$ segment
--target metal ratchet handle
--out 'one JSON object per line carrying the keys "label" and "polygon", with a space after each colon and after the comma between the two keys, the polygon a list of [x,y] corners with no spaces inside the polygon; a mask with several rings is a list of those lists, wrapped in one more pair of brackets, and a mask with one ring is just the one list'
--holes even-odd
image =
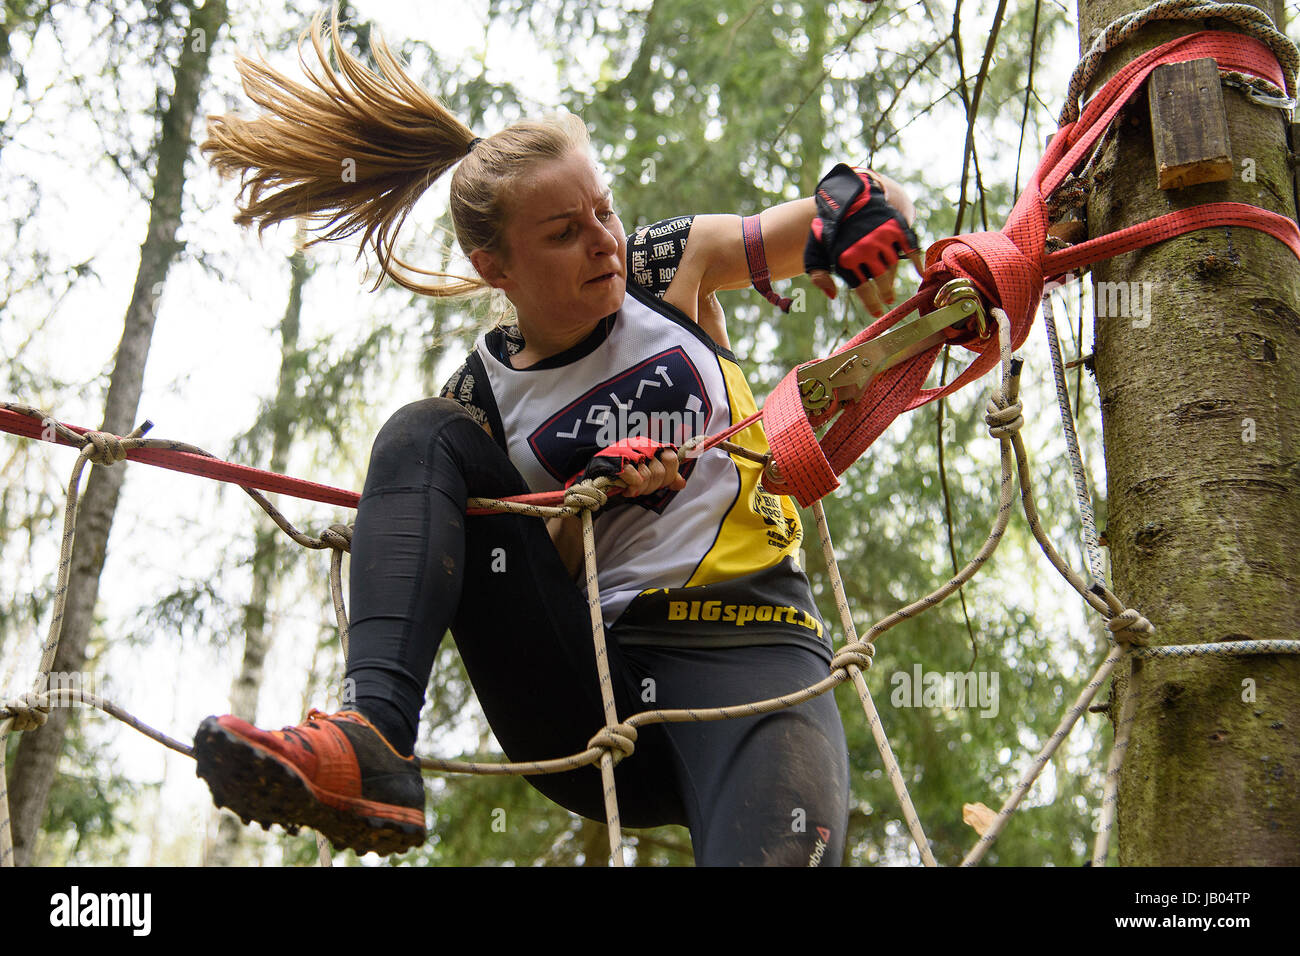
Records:
{"label": "metal ratchet handle", "polygon": [[973,285],[966,279],[955,279],[945,284],[935,296],[936,310],[924,315],[917,314],[904,320],[886,332],[854,348],[845,350],[801,370],[797,378],[805,410],[811,415],[823,415],[841,403],[857,398],[874,378],[884,371],[948,340],[942,331],[953,326],[963,326],[975,319],[977,333],[982,339],[988,335],[984,307]]}

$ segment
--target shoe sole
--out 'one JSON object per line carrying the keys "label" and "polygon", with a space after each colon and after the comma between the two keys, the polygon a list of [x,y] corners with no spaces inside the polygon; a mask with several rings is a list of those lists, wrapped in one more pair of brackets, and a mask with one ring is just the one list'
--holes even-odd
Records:
{"label": "shoe sole", "polygon": [[[208,784],[215,804],[235,812],[246,825],[255,820],[265,829],[274,823],[293,835],[304,825],[324,835],[336,849],[351,849],[360,854],[374,852],[384,855],[401,852],[426,842],[422,811],[344,797],[316,788],[297,769],[220,725],[216,718],[206,718],[199,727],[194,740],[196,775]],[[393,818],[378,813],[420,817],[421,823]]]}

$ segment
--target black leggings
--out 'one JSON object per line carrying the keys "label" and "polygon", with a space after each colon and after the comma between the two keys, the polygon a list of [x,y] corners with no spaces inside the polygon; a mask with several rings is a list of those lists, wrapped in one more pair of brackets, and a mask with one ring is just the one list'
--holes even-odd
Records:
{"label": "black leggings", "polygon": [[[512,515],[466,516],[466,498],[516,495],[529,490],[503,451],[458,404],[431,398],[405,406],[387,422],[375,442],[352,540],[349,672],[357,709],[372,719],[402,752],[411,752],[435,654],[449,627],[489,723],[506,754],[514,761],[553,758],[582,750],[604,723],[586,598],[569,577],[541,519]],[[682,823],[690,828],[698,864],[837,864],[842,856],[847,818],[848,776],[845,737],[832,696],[830,692],[795,708],[760,717],[642,727],[634,753],[616,766],[620,814],[630,828]],[[797,690],[826,676],[827,663],[809,649],[791,645],[712,649],[618,645],[616,629],[606,643],[619,718],[650,708],[700,708],[747,702]],[[526,779],[561,806],[592,819],[604,820],[602,789],[595,766]]]}

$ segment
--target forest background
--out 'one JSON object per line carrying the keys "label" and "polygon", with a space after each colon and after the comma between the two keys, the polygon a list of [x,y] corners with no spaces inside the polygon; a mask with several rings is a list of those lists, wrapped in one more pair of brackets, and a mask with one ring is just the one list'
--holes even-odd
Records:
{"label": "forest background", "polygon": [[[155,311],[139,406],[157,436],[181,439],[233,460],[359,490],[374,433],[396,408],[440,388],[492,315],[489,300],[433,301],[387,283],[371,292],[375,271],[345,242],[298,249],[290,224],[257,236],[233,226],[235,182],[221,182],[197,155],[203,115],[250,109],[233,66],[236,53],[256,55],[297,76],[296,40],[318,7],[310,2],[4,0],[0,53],[0,329],[6,398],[46,409],[62,421],[99,426],[156,198],[162,142],[185,51],[207,53],[183,176],[178,232],[164,278],[149,285]],[[911,189],[923,244],[962,231],[1000,227],[1052,129],[1077,51],[1074,9],[1055,0],[786,3],[721,0],[393,2],[347,3],[345,41],[365,55],[373,26],[409,61],[414,74],[480,134],[561,106],[586,120],[627,228],[687,212],[750,212],[805,194],[835,161],[875,165]],[[328,710],[342,666],[326,587],[327,555],[295,548],[237,488],[129,464],[107,551],[83,675],[93,690],[184,741],[203,717],[241,703],[266,727],[295,723],[312,705]],[[977,837],[962,815],[965,803],[998,807],[1105,650],[1105,631],[1043,560],[1023,521],[1015,518],[994,561],[954,599],[884,635],[868,679],[939,862],[956,863]],[[897,420],[825,503],[859,630],[942,583],[980,547],[997,511],[997,445],[982,423],[990,379]],[[223,823],[192,764],[95,711],[76,709],[29,862],[47,864],[312,863],[315,841]],[[0,436],[0,692],[27,690],[49,622],[71,450]],[[516,778],[429,776],[429,843],[387,863],[455,865],[606,864],[604,829],[553,806]],[[1110,723],[1090,713],[1055,757],[988,858],[997,864],[1074,866],[1085,860],[1096,823]],[[753,291],[724,294],[732,341],[758,400],[796,363],[826,353],[871,321],[850,295],[829,304],[802,279],[808,311],[782,316]],[[1081,535],[1040,322],[1025,347],[1026,438],[1048,533],[1075,568],[1083,568]],[[846,862],[900,864],[919,861],[854,695],[839,692],[851,751],[853,802]],[[418,751],[443,756],[499,753],[447,639],[435,668]],[[402,234],[407,261],[469,273],[451,246],[444,180],[428,192]],[[973,673],[998,690],[996,707],[901,699],[918,666],[926,673]],[[1080,366],[1069,379],[1101,525],[1106,521],[1096,386]],[[637,865],[689,864],[689,835],[679,827],[626,834]],[[1091,352],[1088,282],[1056,296],[1067,359]],[[298,527],[317,532],[351,513],[286,498],[278,504]],[[828,623],[837,621],[810,514],[805,514],[807,563]],[[951,380],[968,359],[960,350],[936,365],[933,382]],[[377,862],[339,852],[337,865]]]}

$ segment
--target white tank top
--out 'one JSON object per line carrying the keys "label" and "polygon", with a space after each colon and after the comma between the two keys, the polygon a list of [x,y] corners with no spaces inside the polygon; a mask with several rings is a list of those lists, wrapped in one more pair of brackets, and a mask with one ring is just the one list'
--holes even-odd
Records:
{"label": "white tank top", "polygon": [[[623,643],[688,644],[692,646],[793,643],[825,651],[829,647],[806,578],[798,567],[802,530],[794,503],[761,488],[761,465],[715,448],[683,463],[686,487],[678,492],[666,490],[606,507],[595,518],[598,581],[605,620]],[[755,400],[733,355],[676,308],[661,301],[632,280],[622,306],[578,346],[524,369],[514,369],[506,359],[518,331],[495,329],[479,337],[469,361],[443,393],[463,403],[494,436],[533,491],[557,490],[585,467],[596,450],[637,434],[678,445],[697,434],[714,434],[755,411]],[[761,425],[751,425],[731,440],[761,453],[769,449]]]}

